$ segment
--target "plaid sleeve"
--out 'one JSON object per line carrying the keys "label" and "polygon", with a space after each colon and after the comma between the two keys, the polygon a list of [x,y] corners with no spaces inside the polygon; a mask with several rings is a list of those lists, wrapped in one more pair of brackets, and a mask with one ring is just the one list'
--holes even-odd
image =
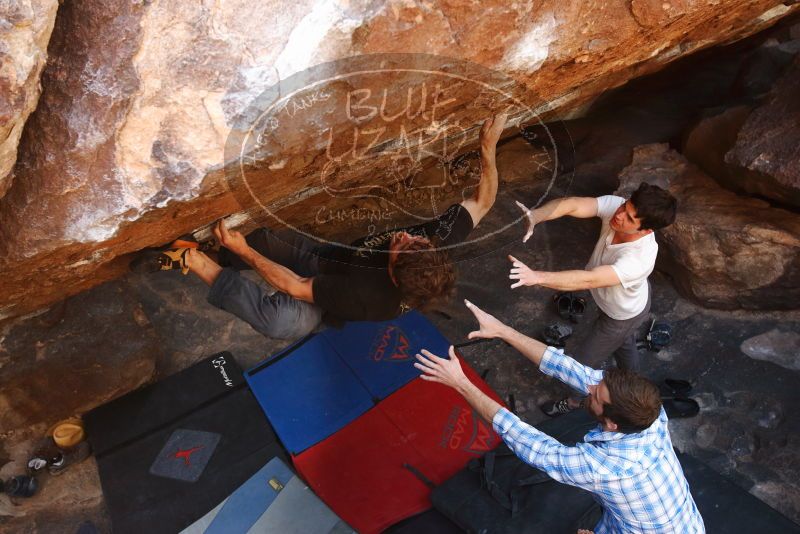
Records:
{"label": "plaid sleeve", "polygon": [[495,415],[493,419],[493,428],[511,450],[523,461],[545,472],[552,478],[557,481],[590,490],[594,487],[594,478],[592,469],[583,452],[579,447],[568,447],[562,444],[552,437],[525,423],[505,408],[501,408]]}
{"label": "plaid sleeve", "polygon": [[588,386],[592,386],[597,384],[603,379],[603,371],[596,370],[578,363],[577,361],[563,353],[563,349],[556,349],[552,347],[547,347],[542,359],[539,367],[540,371],[561,381],[584,395],[588,394]]}

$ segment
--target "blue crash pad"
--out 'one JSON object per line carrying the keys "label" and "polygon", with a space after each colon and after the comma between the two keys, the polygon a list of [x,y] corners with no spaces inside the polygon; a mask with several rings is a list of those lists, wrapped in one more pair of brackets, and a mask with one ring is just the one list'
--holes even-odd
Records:
{"label": "blue crash pad", "polygon": [[435,327],[423,316],[417,312],[412,311],[390,321],[380,322],[350,322],[342,329],[328,329],[319,334],[327,339],[364,385],[374,399],[382,400],[420,375],[419,371],[414,367],[415,356],[423,347],[438,355],[446,355],[450,344]]}
{"label": "blue crash pad", "polygon": [[328,437],[354,420],[373,406],[410,382],[421,374],[414,366],[415,354],[424,348],[441,355],[447,354],[449,343],[427,319],[417,312],[411,312],[391,321],[379,322],[350,322],[342,329],[328,329],[317,335],[310,335],[247,372],[245,378],[276,432],[289,452],[296,455]]}
{"label": "blue crash pad", "polygon": [[287,450],[295,455],[329,436],[374,406],[372,398],[353,372],[338,355],[325,337],[317,335],[308,337],[246,373],[245,377],[252,391]]}
{"label": "blue crash pad", "polygon": [[352,530],[337,516],[278,458],[274,458],[222,502],[200,519],[184,530],[180,534],[261,534],[267,532],[286,534],[326,533],[355,534]]}

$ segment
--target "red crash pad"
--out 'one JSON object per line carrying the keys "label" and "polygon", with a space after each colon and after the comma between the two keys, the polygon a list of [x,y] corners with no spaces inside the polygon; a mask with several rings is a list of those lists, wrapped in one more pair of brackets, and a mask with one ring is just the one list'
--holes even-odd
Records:
{"label": "red crash pad", "polygon": [[[315,492],[346,522],[362,534],[376,533],[401,520],[430,508],[430,488],[408,466],[435,484],[439,484],[464,467],[469,459],[477,457],[499,444],[500,440],[487,423],[481,420],[455,391],[444,386],[417,378],[382,401],[375,407],[336,433],[293,458],[295,466]],[[462,366],[470,380],[499,402],[497,396],[462,359]]]}

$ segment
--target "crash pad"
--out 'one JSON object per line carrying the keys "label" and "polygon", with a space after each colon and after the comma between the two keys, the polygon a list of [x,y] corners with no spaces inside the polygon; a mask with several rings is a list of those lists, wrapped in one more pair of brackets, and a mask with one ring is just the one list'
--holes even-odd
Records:
{"label": "crash pad", "polygon": [[[186,527],[209,511],[273,458],[286,456],[255,398],[241,380],[241,371],[228,353],[223,364],[227,380],[220,370],[220,354],[205,359],[186,370],[113,401],[88,418],[87,433],[89,440],[107,445],[96,454],[102,489],[115,533],[175,533]],[[124,439],[105,437],[119,427],[118,419],[129,422],[137,431],[125,430]],[[223,386],[216,381],[199,378],[216,373]],[[147,408],[154,405],[158,408],[148,413]]]}
{"label": "crash pad", "polygon": [[284,534],[328,533],[345,534],[354,532],[324,504],[286,464],[278,458],[273,458],[262,468],[215,508],[184,530],[180,534],[261,534],[265,533]]}

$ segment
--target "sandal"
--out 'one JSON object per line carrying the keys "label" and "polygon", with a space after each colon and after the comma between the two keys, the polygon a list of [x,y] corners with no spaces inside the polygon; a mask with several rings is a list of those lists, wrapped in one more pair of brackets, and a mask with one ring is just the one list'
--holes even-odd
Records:
{"label": "sandal", "polygon": [[571,311],[572,307],[572,299],[573,301],[572,293],[568,292],[563,293],[558,293],[554,295],[553,300],[556,306],[556,310],[558,314],[561,318],[566,320],[570,318]]}
{"label": "sandal", "polygon": [[571,300],[569,318],[572,322],[577,324],[583,316],[585,312],[586,306],[586,302],[584,298],[580,297],[573,297]]}

